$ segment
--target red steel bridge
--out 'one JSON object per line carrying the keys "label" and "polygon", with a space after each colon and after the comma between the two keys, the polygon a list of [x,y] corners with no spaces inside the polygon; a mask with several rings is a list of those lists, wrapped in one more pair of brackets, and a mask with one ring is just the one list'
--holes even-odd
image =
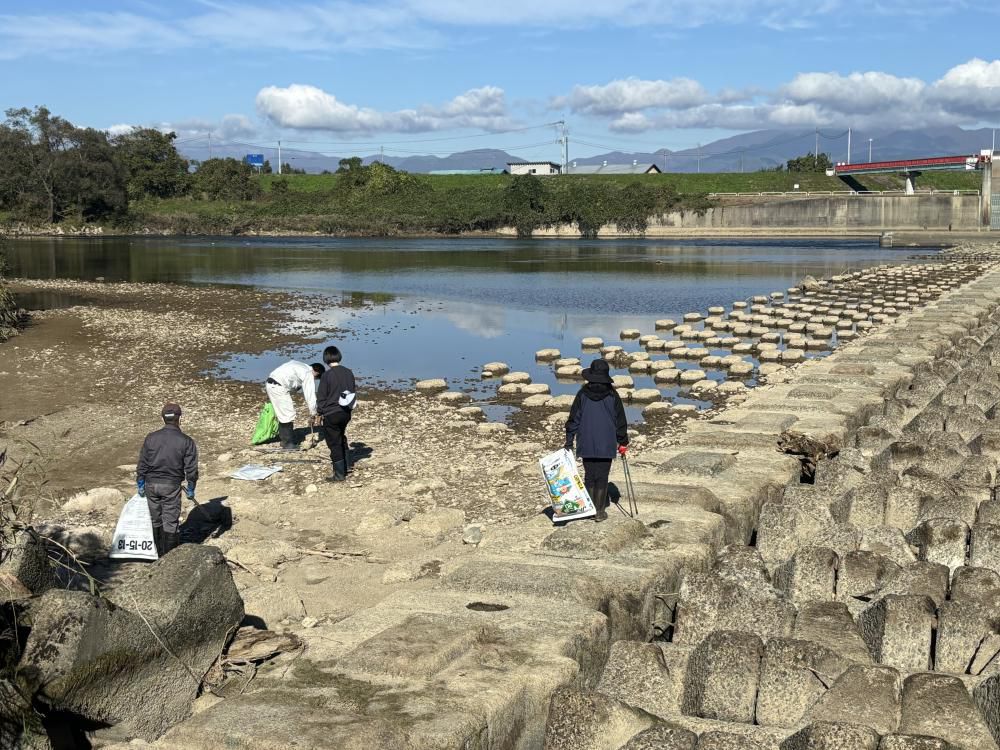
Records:
{"label": "red steel bridge", "polygon": [[851,164],[839,163],[832,169],[827,171],[828,176],[849,177],[854,175],[896,173],[906,176],[906,192],[913,193],[913,179],[923,171],[954,170],[986,170],[990,166],[992,154],[989,150],[976,155],[957,155]]}

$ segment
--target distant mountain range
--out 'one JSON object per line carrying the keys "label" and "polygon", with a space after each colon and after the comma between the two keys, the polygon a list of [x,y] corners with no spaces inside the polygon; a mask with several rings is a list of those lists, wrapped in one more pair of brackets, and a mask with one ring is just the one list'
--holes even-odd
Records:
{"label": "distant mountain range", "polygon": [[[586,157],[572,158],[572,135],[570,136],[571,164],[607,164],[655,163],[666,172],[724,172],[755,171],[774,167],[796,157],[814,152],[817,131],[762,130],[741,134],[709,143],[695,149],[633,152],[615,151]],[[873,159],[877,161],[940,155],[973,154],[991,146],[992,133],[991,129],[965,130],[955,126],[916,130],[856,131],[852,133],[851,159],[854,163],[868,161],[870,138]],[[477,149],[453,153],[449,156],[419,155],[402,157],[386,156],[384,161],[398,169],[419,173],[439,170],[505,168],[507,163],[525,160],[499,149]],[[336,170],[341,156],[330,156],[315,152],[283,148],[280,160],[311,173]],[[182,146],[178,149],[186,158],[200,160],[223,156],[241,158],[250,151],[244,144],[214,144],[210,152],[206,146]],[[847,160],[847,136],[845,131],[819,130],[819,150],[836,162]],[[262,153],[277,167],[277,149],[253,149]],[[376,154],[363,157],[365,164],[380,160]],[[558,147],[553,144],[551,159],[558,162]]]}

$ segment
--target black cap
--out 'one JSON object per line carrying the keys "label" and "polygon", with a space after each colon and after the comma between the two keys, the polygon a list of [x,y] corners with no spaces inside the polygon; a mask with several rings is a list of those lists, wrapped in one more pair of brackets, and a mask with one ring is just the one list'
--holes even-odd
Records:
{"label": "black cap", "polygon": [[167,402],[161,411],[161,417],[165,419],[173,419],[181,416],[181,408],[177,403]]}

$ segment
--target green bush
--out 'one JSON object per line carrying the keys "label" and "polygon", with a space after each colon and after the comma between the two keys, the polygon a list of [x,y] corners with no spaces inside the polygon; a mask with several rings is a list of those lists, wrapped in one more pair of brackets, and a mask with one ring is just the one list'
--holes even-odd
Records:
{"label": "green bush", "polygon": [[244,201],[252,200],[260,196],[262,192],[255,170],[246,163],[230,158],[218,158],[202,162],[194,176],[194,189],[208,199],[220,199]]}
{"label": "green bush", "polygon": [[15,299],[6,284],[4,278],[7,271],[7,266],[2,247],[0,247],[0,343],[14,335],[20,322],[19,312]]}

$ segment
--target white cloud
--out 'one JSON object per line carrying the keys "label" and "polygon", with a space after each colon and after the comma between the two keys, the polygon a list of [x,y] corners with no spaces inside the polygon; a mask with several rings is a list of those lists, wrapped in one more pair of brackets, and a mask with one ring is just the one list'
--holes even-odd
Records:
{"label": "white cloud", "polygon": [[439,107],[425,105],[415,109],[384,111],[342,102],[334,95],[312,85],[293,84],[287,87],[269,86],[261,89],[256,96],[256,106],[259,114],[277,127],[307,130],[322,130],[347,134],[385,132],[414,133],[456,128],[473,128],[487,130],[498,130],[511,127],[511,121],[507,116],[504,91],[498,87],[488,86],[469,90]]}
{"label": "white cloud", "polygon": [[626,112],[634,112],[649,108],[685,109],[703,104],[709,100],[708,94],[698,82],[687,78],[678,78],[670,80],[644,80],[636,78],[630,78],[594,86],[576,86],[566,97],[557,97],[553,102],[554,108],[568,107],[574,111],[586,114],[607,115]]}
{"label": "white cloud", "polygon": [[995,118],[1000,109],[1000,59],[989,62],[976,58],[952,68],[933,85],[933,100],[944,108],[965,114],[972,118],[984,119]]}
{"label": "white cloud", "polygon": [[778,127],[827,126],[883,127],[904,124],[908,127],[952,125],[973,125],[1000,118],[1000,60],[988,61],[974,59],[949,69],[939,80],[933,82],[876,71],[856,72],[844,75],[836,72],[810,72],[797,74],[792,80],[770,92],[724,90],[713,94],[689,79],[660,80],[622,79],[600,85],[575,87],[568,95],[552,99],[552,107],[566,107],[578,114],[608,118],[611,131],[632,133],[665,128],[703,128],[750,129]]}
{"label": "white cloud", "polygon": [[115,137],[127,134],[136,128],[138,126],[127,124],[114,124],[107,128],[106,131],[111,137]]}
{"label": "white cloud", "polygon": [[258,126],[247,116],[240,114],[227,114],[222,119],[218,126],[218,131],[224,139],[235,139],[252,137],[259,132]]}
{"label": "white cloud", "polygon": [[643,27],[687,29],[711,25],[744,25],[791,31],[843,22],[844,18],[889,18],[897,30],[962,10],[964,4],[925,0],[821,0],[805,3],[800,0],[604,0],[595,3],[576,0],[419,0],[301,0],[278,5],[256,0],[201,0],[193,5],[197,10],[170,16],[149,3],[134,3],[132,12],[100,12],[88,11],[0,13],[0,60],[36,55],[69,56],[80,51],[96,54],[126,50],[159,51],[194,48],[275,49],[323,54],[342,49],[389,49],[438,47],[452,40],[455,28],[506,29],[628,28]]}

